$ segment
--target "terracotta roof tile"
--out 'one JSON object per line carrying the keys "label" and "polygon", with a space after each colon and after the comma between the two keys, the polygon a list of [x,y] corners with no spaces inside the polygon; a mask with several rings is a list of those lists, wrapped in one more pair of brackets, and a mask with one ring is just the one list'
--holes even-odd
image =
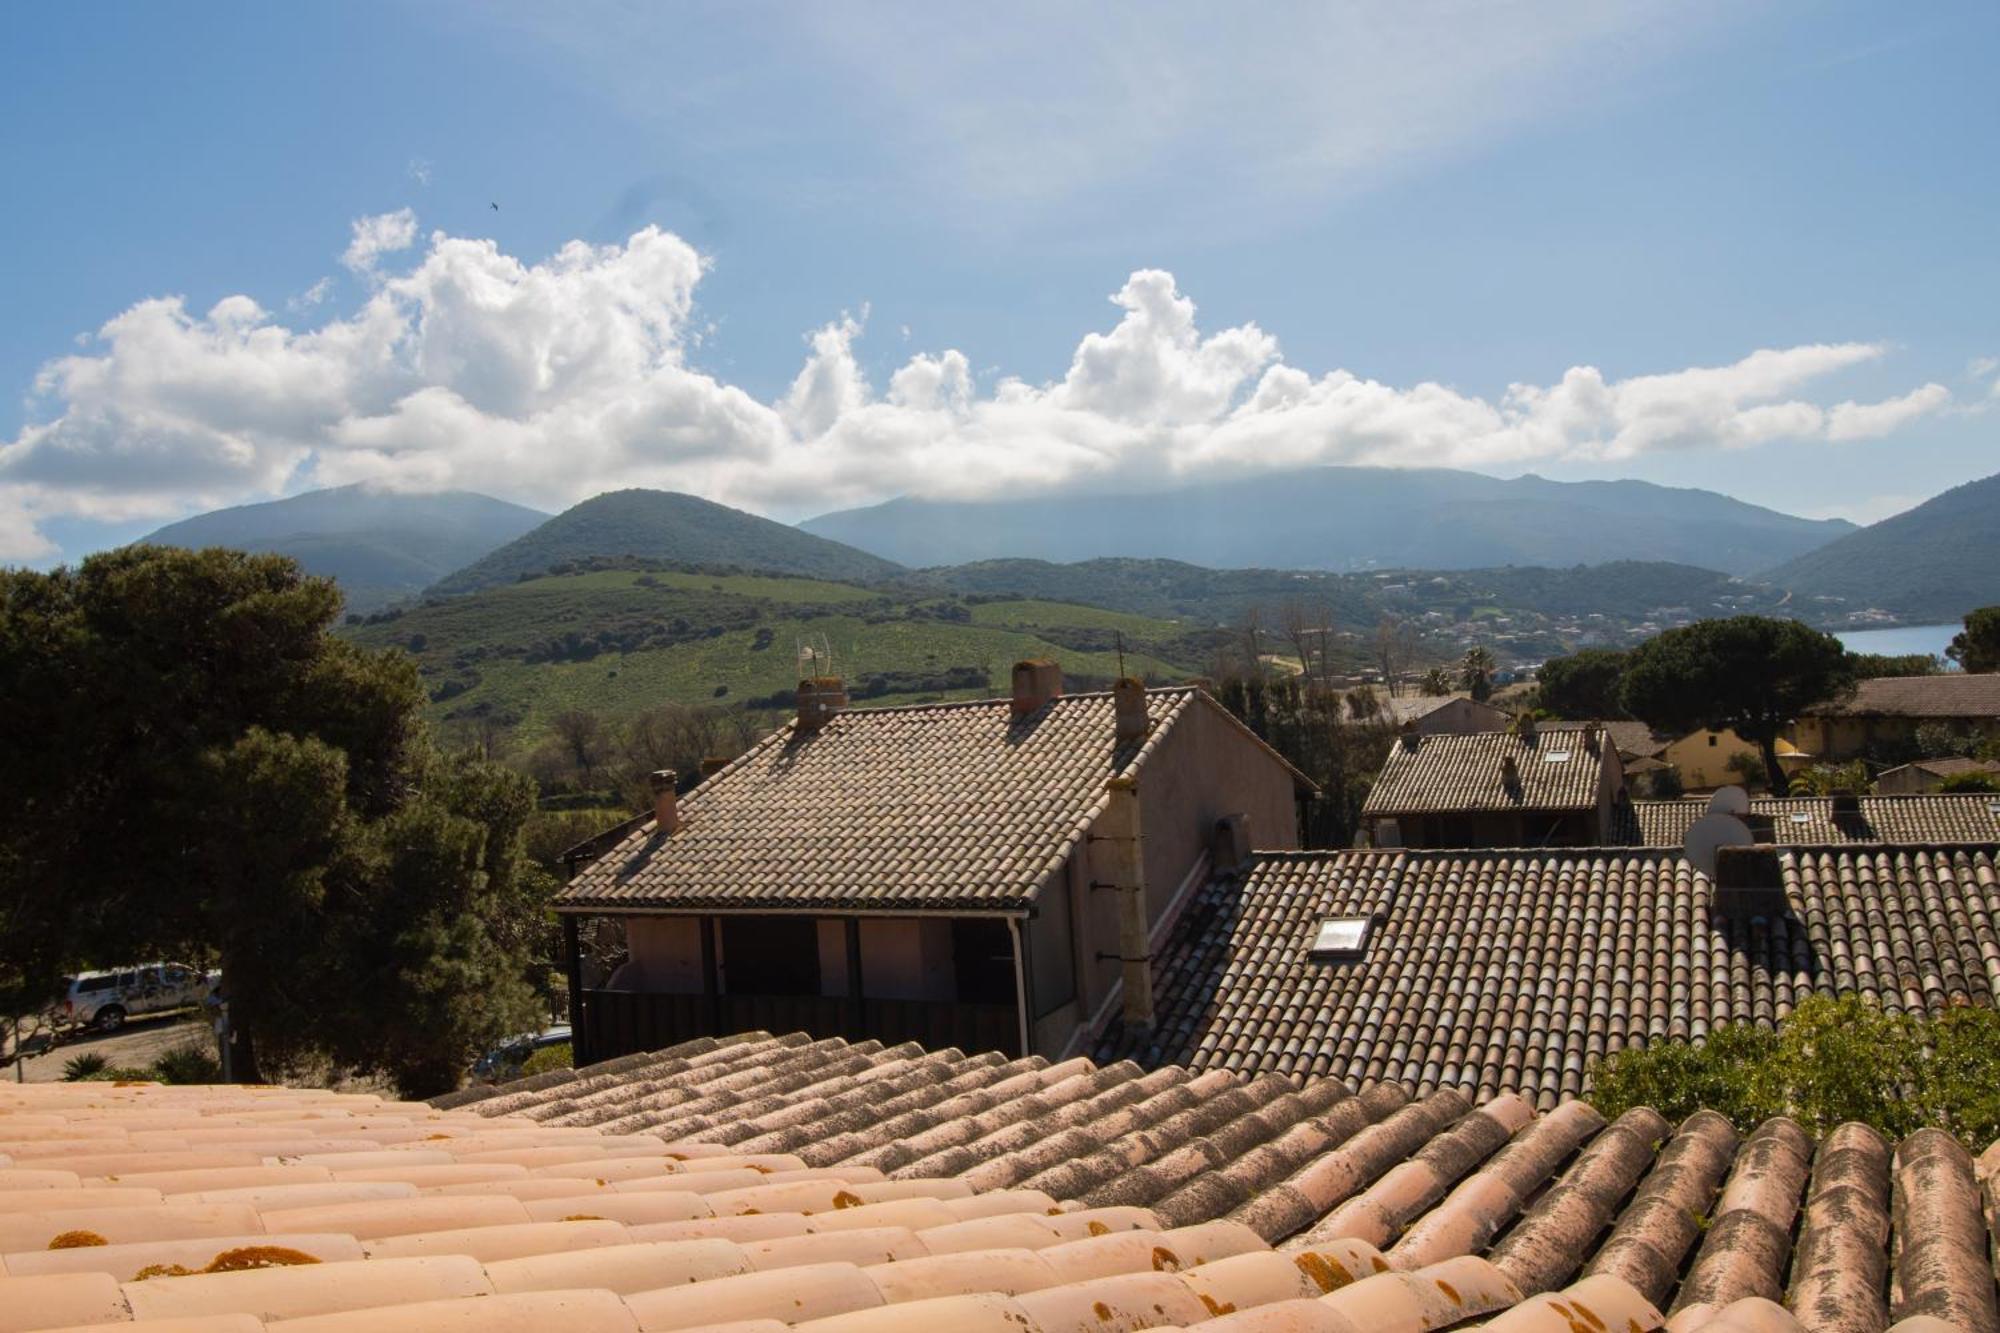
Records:
{"label": "terracotta roof tile", "polygon": [[1812,715],[1875,716],[1993,720],[2000,717],[2000,675],[1950,672],[1928,676],[1876,678],[1860,681],[1851,695],[1815,706],[1807,712]]}
{"label": "terracotta roof tile", "polygon": [[1403,735],[1393,746],[1363,806],[1366,814],[1392,815],[1454,810],[1595,810],[1603,767],[1604,736],[1580,727],[1545,727],[1524,736],[1513,731],[1470,734]]}
{"label": "terracotta roof tile", "polygon": [[[1265,853],[1199,890],[1158,952],[1154,1027],[1141,1037],[1114,1025],[1098,1044],[1099,1057],[1364,1084],[1401,1083],[1420,1095],[1449,1086],[1481,1099],[1515,1091],[1543,1109],[1584,1093],[1593,1060],[1659,1039],[1700,1037],[1729,1022],[1777,1023],[1807,994],[1863,994],[1893,1011],[1934,1011],[1950,1003],[2000,1000],[2000,857],[1990,845],[1786,848],[1780,855],[1787,912],[1778,920],[1747,919],[1717,910],[1709,882],[1676,853],[1645,849]],[[1312,958],[1309,945],[1324,918],[1373,917],[1362,957],[1330,961]]]}
{"label": "terracotta roof tile", "polygon": [[[1748,822],[1759,841],[1785,845],[1822,846],[1851,843],[1922,844],[2000,842],[2000,796],[1973,793],[1936,793],[1908,795],[1861,796],[1844,805],[1831,797],[1752,798]],[[1708,811],[1706,798],[1632,802],[1622,814],[1621,840],[1638,845],[1680,850],[1693,823]]]}
{"label": "terracotta roof tile", "polygon": [[1138,771],[1163,736],[1192,708],[1227,713],[1199,689],[1179,687],[1147,692],[1153,731],[1140,742],[1116,743],[1112,695],[1100,693],[1063,696],[1018,719],[1007,700],[848,710],[812,734],[782,728],[679,800],[680,828],[664,839],[649,820],[579,873],[556,898],[558,910],[608,907],[922,909],[947,907],[1022,908],[1080,838],[1102,802],[1108,778]]}
{"label": "terracotta roof tile", "polygon": [[[0,1133],[21,1142],[48,1117],[104,1128],[26,1170],[58,1174],[94,1154],[188,1151],[150,1126],[231,1128],[252,1105],[274,1126],[368,1124],[347,1138],[356,1161],[403,1156],[403,1196],[313,1206],[344,1231],[280,1232],[297,1211],[242,1205],[195,1214],[169,1201],[0,1213],[0,1325],[26,1328],[95,1320],[101,1326],[337,1333],[441,1329],[480,1333],[668,1328],[998,1330],[1008,1333],[1198,1324],[1205,1328],[1380,1333],[1448,1328],[1661,1330],[1671,1308],[1675,1330],[1902,1328],[1901,1333],[1992,1333],[1995,1187],[1954,1140],[1928,1130],[1892,1149],[1869,1131],[1847,1126],[1816,1145],[1782,1119],[1744,1140],[1706,1113],[1673,1130],[1646,1110],[1608,1124],[1581,1101],[1540,1116],[1519,1096],[1472,1104],[1450,1089],[1413,1103],[1387,1085],[1352,1094],[1338,1083],[1027,1062],[982,1087],[1009,1089],[997,1103],[967,1104],[954,1071],[1004,1069],[955,1053],[866,1048],[856,1056],[943,1073],[908,1085],[934,1111],[927,1148],[888,1180],[868,1161],[884,1143],[861,1138],[810,1169],[795,1155],[751,1155],[702,1135],[671,1142],[547,1124],[524,1115],[583,1084],[615,1111],[620,1077],[638,1099],[658,1097],[667,1067],[690,1105],[741,1087],[742,1064],[685,1049],[444,1110],[301,1097],[259,1090],[0,1084]],[[850,1089],[837,1077],[758,1085],[762,1120],[811,1129],[821,1113],[844,1123]],[[434,1184],[441,1166],[588,1169],[595,1162],[618,1180],[507,1175]],[[1036,1140],[1002,1112],[1057,1092],[1055,1133]],[[0,1176],[0,1197],[115,1192],[111,1182],[74,1185]],[[112,1227],[107,1244],[48,1250],[79,1219]],[[782,1063],[811,1044],[762,1038],[725,1043]],[[585,1191],[526,1203],[511,1192],[534,1183]]]}

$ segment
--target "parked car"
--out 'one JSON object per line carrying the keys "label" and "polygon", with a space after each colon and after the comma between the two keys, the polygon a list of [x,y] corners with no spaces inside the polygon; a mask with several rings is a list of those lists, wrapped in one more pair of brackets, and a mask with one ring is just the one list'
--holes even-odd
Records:
{"label": "parked car", "polygon": [[66,979],[62,993],[54,1008],[54,1019],[62,1027],[88,1027],[104,1033],[118,1030],[127,1019],[197,1006],[205,999],[216,979],[197,969],[179,963],[151,963],[118,969],[82,972]]}
{"label": "parked car", "polygon": [[479,1058],[472,1067],[473,1077],[479,1081],[492,1083],[503,1082],[519,1076],[521,1068],[534,1051],[571,1042],[572,1030],[568,1024],[552,1026],[539,1033],[526,1033],[508,1039]]}

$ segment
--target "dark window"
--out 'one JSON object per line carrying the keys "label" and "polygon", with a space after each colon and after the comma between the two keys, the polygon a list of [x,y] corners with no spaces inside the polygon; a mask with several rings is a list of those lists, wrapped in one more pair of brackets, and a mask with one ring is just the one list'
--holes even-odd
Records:
{"label": "dark window", "polygon": [[81,993],[92,993],[111,990],[116,987],[117,979],[114,975],[107,974],[99,976],[83,978],[77,982],[76,989]]}
{"label": "dark window", "polygon": [[817,995],[821,989],[817,924],[814,918],[786,916],[725,916],[721,918],[722,962],[726,993],[741,995]]}
{"label": "dark window", "polygon": [[1014,1004],[1015,983],[1011,936],[1005,920],[955,919],[953,923],[953,945],[958,999],[965,1002]]}

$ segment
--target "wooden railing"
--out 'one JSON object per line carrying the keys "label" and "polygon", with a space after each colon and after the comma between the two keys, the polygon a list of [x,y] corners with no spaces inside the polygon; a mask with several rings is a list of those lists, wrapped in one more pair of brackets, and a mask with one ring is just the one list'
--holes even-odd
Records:
{"label": "wooden railing", "polygon": [[585,989],[581,996],[578,1063],[660,1048],[693,1038],[762,1030],[777,1033],[804,1031],[816,1037],[873,1038],[889,1045],[912,1040],[932,1049],[956,1047],[970,1053],[998,1051],[1013,1057],[1021,1054],[1017,1014],[1010,1005],[891,999],[727,994],[714,996]]}

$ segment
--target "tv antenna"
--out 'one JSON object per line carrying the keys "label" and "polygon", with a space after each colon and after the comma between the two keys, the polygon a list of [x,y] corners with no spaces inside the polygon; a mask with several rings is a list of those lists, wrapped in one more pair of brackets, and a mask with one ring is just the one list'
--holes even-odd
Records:
{"label": "tv antenna", "polygon": [[797,641],[797,656],[798,678],[802,680],[815,680],[836,675],[834,657],[829,641],[823,633],[801,636]]}
{"label": "tv antenna", "polygon": [[1118,678],[1122,680],[1126,677],[1125,658],[1122,631],[1114,631],[1114,637],[1117,655],[1118,667]]}

